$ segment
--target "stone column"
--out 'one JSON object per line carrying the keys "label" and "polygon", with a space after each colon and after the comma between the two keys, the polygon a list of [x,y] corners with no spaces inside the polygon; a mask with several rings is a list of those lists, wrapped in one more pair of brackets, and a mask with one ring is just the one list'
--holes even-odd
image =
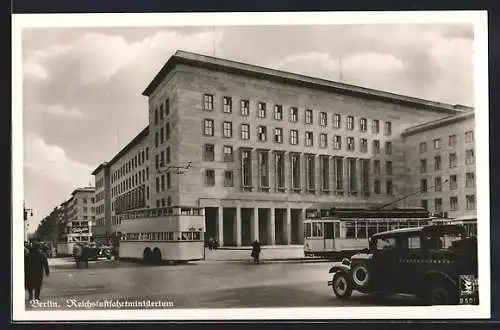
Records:
{"label": "stone column", "polygon": [[275,236],[276,232],[275,223],[275,208],[270,208],[269,211],[270,215],[269,220],[268,234],[269,240],[268,245],[275,245]]}
{"label": "stone column", "polygon": [[299,244],[303,244],[304,242],[304,227],[305,213],[305,209],[301,209],[301,212],[300,217],[298,221],[297,232],[298,230],[298,242]]}
{"label": "stone column", "polygon": [[285,234],[286,244],[290,245],[292,241],[291,238],[291,228],[292,230],[291,221],[291,210],[288,206],[286,209],[285,228]]}
{"label": "stone column", "polygon": [[236,246],[240,246],[242,245],[241,238],[242,234],[241,233],[241,209],[240,207],[236,207],[235,230]]}
{"label": "stone column", "polygon": [[257,208],[253,208],[253,212],[251,222],[251,230],[252,236],[251,234],[252,240],[252,242],[256,240],[259,240],[259,209]]}
{"label": "stone column", "polygon": [[223,207],[219,206],[221,207],[218,207],[218,217],[217,221],[218,235],[217,239],[219,243],[219,246],[224,246],[224,241],[223,218]]}

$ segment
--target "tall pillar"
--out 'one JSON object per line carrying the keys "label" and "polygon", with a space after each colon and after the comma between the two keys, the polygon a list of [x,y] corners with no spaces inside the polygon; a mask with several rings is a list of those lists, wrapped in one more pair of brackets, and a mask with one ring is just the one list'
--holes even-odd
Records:
{"label": "tall pillar", "polygon": [[236,244],[237,246],[241,246],[242,244],[241,239],[242,235],[241,222],[241,209],[240,207],[236,207],[236,217],[235,221],[236,221],[235,225],[236,237]]}
{"label": "tall pillar", "polygon": [[253,208],[251,223],[252,242],[256,240],[259,241],[259,209],[257,208]]}
{"label": "tall pillar", "polygon": [[305,209],[301,209],[300,217],[298,223],[298,229],[297,227],[298,233],[298,242],[299,244],[303,244],[304,242],[304,223],[306,210]]}
{"label": "tall pillar", "polygon": [[275,245],[275,235],[276,231],[275,220],[275,208],[270,208],[269,211],[270,215],[269,220],[268,234],[269,240],[268,245]]}
{"label": "tall pillar", "polygon": [[217,239],[219,243],[219,246],[224,246],[224,237],[223,214],[223,207],[218,207],[218,216],[217,223],[218,235]]}
{"label": "tall pillar", "polygon": [[292,230],[291,221],[291,210],[288,206],[286,209],[285,228],[285,236],[286,244],[289,245],[290,245],[292,241],[291,238],[291,228]]}

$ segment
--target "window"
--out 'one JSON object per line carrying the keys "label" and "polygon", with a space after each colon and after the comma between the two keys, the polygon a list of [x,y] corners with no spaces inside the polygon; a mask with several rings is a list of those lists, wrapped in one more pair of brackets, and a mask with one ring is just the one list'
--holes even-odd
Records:
{"label": "window", "polygon": [[248,124],[241,124],[241,135],[240,135],[242,140],[249,140],[250,136],[250,128]]}
{"label": "window", "polygon": [[241,160],[242,172],[241,170],[242,178],[242,187],[251,187],[252,185],[252,160],[251,151],[249,150],[242,150],[241,153]]}
{"label": "window", "polygon": [[376,175],[380,175],[381,173],[381,164],[380,160],[374,160],[374,174]]}
{"label": "window", "polygon": [[234,135],[233,134],[232,122],[224,121],[223,124],[223,136],[227,138],[230,138]]}
{"label": "window", "polygon": [[275,105],[274,110],[274,119],[277,120],[282,120],[283,118],[283,110],[282,105]]}
{"label": "window", "polygon": [[325,112],[320,112],[319,117],[319,122],[321,126],[327,126],[327,113]]}
{"label": "window", "polygon": [[297,122],[298,120],[298,109],[295,107],[291,107],[290,110],[290,122]]}
{"label": "window", "polygon": [[258,126],[258,130],[257,128],[258,134],[258,139],[260,142],[264,142],[267,141],[267,131],[266,126]]}
{"label": "window", "polygon": [[373,153],[376,154],[380,154],[380,141],[378,140],[373,140]]}
{"label": "window", "polygon": [[367,119],[365,118],[360,118],[360,131],[365,132],[367,131]]}
{"label": "window", "polygon": [[215,171],[211,169],[207,169],[205,172],[205,185],[208,186],[214,186],[215,184]]}
{"label": "window", "polygon": [[320,147],[323,148],[327,148],[327,138],[328,138],[326,133],[320,133]]}
{"label": "window", "polygon": [[214,149],[214,145],[212,144],[205,144],[204,147],[204,154],[203,152],[204,157],[204,161],[214,161],[214,153],[215,155]]}
{"label": "window", "polygon": [[457,143],[457,136],[455,135],[450,135],[449,138],[449,146],[453,146],[452,147],[456,145]]}
{"label": "window", "polygon": [[308,132],[310,131],[306,132],[305,133],[305,142],[306,146],[310,147],[313,146],[314,143],[313,138],[313,132]]}
{"label": "window", "polygon": [[167,117],[170,113],[170,106],[169,99],[168,97],[165,101],[165,116]]}
{"label": "window", "polygon": [[342,145],[342,140],[341,136],[337,135],[335,135],[334,138],[334,149],[336,150],[340,150]]}
{"label": "window", "polygon": [[421,179],[420,182],[420,192],[425,193],[428,191],[427,179]]}
{"label": "window", "polygon": [[349,192],[352,194],[357,192],[357,174],[356,163],[356,159],[351,158],[349,159],[348,160],[348,172]]}
{"label": "window", "polygon": [[300,160],[300,155],[296,154],[291,154],[291,162],[292,182],[292,187],[295,191],[300,190],[301,186],[301,181]]}
{"label": "window", "polygon": [[259,102],[258,105],[258,117],[263,118],[267,117],[266,116],[266,103],[262,102]]}
{"label": "window", "polygon": [[353,151],[355,150],[355,146],[354,137],[348,137],[347,140],[347,150],[349,151]]}
{"label": "window", "polygon": [[386,191],[387,195],[393,196],[392,195],[394,194],[394,190],[393,183],[391,180],[388,180],[386,183]]}
{"label": "window", "polygon": [[208,111],[212,111],[214,106],[214,99],[213,95],[209,94],[204,94],[204,110]]}
{"label": "window", "polygon": [[158,176],[156,179],[156,193],[159,193],[160,189],[160,179]]}
{"label": "window", "polygon": [[224,146],[223,148],[223,152],[224,162],[233,162],[233,147],[231,146]]}
{"label": "window", "polygon": [[465,132],[465,141],[466,143],[470,143],[474,141],[474,134],[472,130]]}
{"label": "window", "polygon": [[421,159],[420,162],[420,173],[426,173],[427,171],[427,159]]}
{"label": "window", "polygon": [[204,122],[204,135],[207,136],[214,136],[214,120],[210,119],[205,119]]}
{"label": "window", "polygon": [[424,199],[425,200],[421,200],[421,207],[425,209],[426,210],[428,210],[428,201]]}
{"label": "window", "polygon": [[313,111],[310,109],[306,109],[305,112],[305,123],[308,124],[312,124],[313,122]]}
{"label": "window", "polygon": [[167,147],[166,150],[166,163],[169,164],[170,164],[171,160],[171,151],[170,147]]}
{"label": "window", "polygon": [[306,180],[307,187],[309,192],[314,192],[315,190],[315,156],[313,155],[306,155]]}
{"label": "window", "polygon": [[420,153],[425,153],[427,150],[427,143],[425,142],[421,142],[419,146]]}
{"label": "window", "polygon": [[161,191],[165,191],[165,175],[161,175]]}
{"label": "window", "polygon": [[474,156],[474,150],[472,149],[468,149],[470,150],[466,150],[466,164],[469,165],[474,164],[475,161]]}
{"label": "window", "polygon": [[290,130],[290,144],[293,145],[297,145],[299,143],[298,138],[298,130]]}
{"label": "window", "polygon": [[171,187],[171,173],[167,173],[166,176],[166,183],[167,189],[168,191]]}
{"label": "window", "polygon": [[475,210],[476,208],[476,206],[475,195],[466,195],[466,210]]}
{"label": "window", "polygon": [[452,196],[449,198],[450,206],[450,211],[457,211],[458,209],[458,198],[456,196]]}
{"label": "window", "polygon": [[354,117],[352,116],[347,116],[347,129],[350,130],[354,130]]}
{"label": "window", "polygon": [[435,198],[434,201],[434,205],[435,213],[441,213],[442,211],[442,199],[440,198]]}
{"label": "window", "polygon": [[276,152],[275,155],[275,171],[276,176],[275,177],[276,181],[276,185],[278,189],[284,189],[285,187],[285,168],[284,153],[282,152]]}
{"label": "window", "polygon": [[241,100],[240,103],[240,114],[244,116],[248,116],[249,114],[249,100]]}
{"label": "window", "polygon": [[366,138],[361,138],[360,141],[360,151],[364,153],[367,153],[368,151],[368,145],[367,145],[368,143]]}
{"label": "window", "polygon": [[384,132],[386,136],[390,136],[392,133],[392,123],[388,121],[386,122],[385,123],[384,128]]}
{"label": "window", "polygon": [[334,160],[335,181],[335,189],[338,193],[343,191],[343,158],[337,157],[335,157]]}
{"label": "window", "polygon": [[259,182],[260,188],[268,188],[269,186],[269,171],[268,152],[266,151],[259,151],[258,155],[259,157]]}
{"label": "window", "polygon": [[450,153],[449,156],[449,168],[455,168],[457,165],[457,157],[456,153]]}
{"label": "window", "polygon": [[164,129],[163,126],[160,130],[160,144],[163,144],[165,140],[164,137],[165,139],[164,133]]}
{"label": "window", "polygon": [[449,189],[452,190],[458,189],[457,188],[457,175],[450,175],[449,185]]}
{"label": "window", "polygon": [[160,154],[159,168],[160,167],[164,167],[165,165],[165,156],[163,150]]}
{"label": "window", "polygon": [[320,159],[320,165],[321,183],[322,191],[329,191],[330,187],[329,186],[329,179],[330,181],[329,174],[329,157],[327,156],[321,156]]}
{"label": "window", "polygon": [[392,175],[393,173],[393,165],[392,161],[386,161],[386,174],[388,175]]}
{"label": "window", "polygon": [[334,114],[333,119],[333,124],[334,128],[338,128],[337,129],[341,127],[341,115],[339,114]]}
{"label": "window", "polygon": [[224,96],[223,99],[223,112],[226,113],[232,113],[232,98],[230,97]]}
{"label": "window", "polygon": [[385,143],[385,151],[386,155],[391,155],[392,153],[392,142],[388,142],[390,141],[386,142]]}
{"label": "window", "polygon": [[161,104],[160,107],[160,120],[163,120],[164,118],[164,113],[163,104]]}
{"label": "window", "polygon": [[434,159],[434,170],[436,171],[440,171],[441,169],[441,156],[435,156]]}
{"label": "window", "polygon": [[233,171],[230,171],[226,170],[225,172],[224,170],[224,186],[227,187],[233,187],[234,185],[233,175]]}
{"label": "window", "polygon": [[475,187],[475,173],[471,172],[467,172],[466,175],[466,188],[471,188]]}
{"label": "window", "polygon": [[281,128],[275,128],[274,141],[276,143],[283,143],[283,129]]}
{"label": "window", "polygon": [[159,120],[158,119],[158,111],[159,110],[155,109],[154,114],[154,121],[155,125],[158,124]]}
{"label": "window", "polygon": [[360,163],[361,167],[361,182],[362,192],[364,196],[368,196],[370,191],[369,184],[369,160],[363,159],[362,159]]}
{"label": "window", "polygon": [[436,177],[434,181],[435,187],[435,191],[437,192],[442,191],[442,182],[441,177]]}
{"label": "window", "polygon": [[441,139],[436,139],[433,142],[434,146],[434,150],[435,148],[436,150],[441,148]]}
{"label": "window", "polygon": [[381,181],[379,180],[374,180],[374,193],[377,194],[381,194]]}
{"label": "window", "polygon": [[379,134],[380,130],[380,121],[375,119],[374,119],[372,123],[372,133],[377,134]]}
{"label": "window", "polygon": [[157,131],[155,134],[155,147],[158,147],[159,143],[159,134]]}

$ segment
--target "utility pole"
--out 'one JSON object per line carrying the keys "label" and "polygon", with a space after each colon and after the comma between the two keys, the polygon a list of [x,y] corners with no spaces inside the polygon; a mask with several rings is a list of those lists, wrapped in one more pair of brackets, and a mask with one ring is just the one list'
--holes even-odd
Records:
{"label": "utility pole", "polygon": [[33,210],[30,208],[26,208],[25,203],[24,201],[23,204],[23,215],[24,233],[24,240],[25,242],[28,241],[28,233],[29,227],[28,216],[28,212],[30,212],[29,214],[32,218],[33,216]]}

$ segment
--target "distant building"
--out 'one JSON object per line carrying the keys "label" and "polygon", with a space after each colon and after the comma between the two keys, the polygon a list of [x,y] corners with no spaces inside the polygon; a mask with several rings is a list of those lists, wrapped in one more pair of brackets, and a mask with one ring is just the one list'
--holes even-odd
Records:
{"label": "distant building", "polygon": [[102,241],[103,243],[107,243],[111,236],[111,220],[110,189],[110,177],[109,173],[110,167],[108,163],[104,162],[97,167],[92,173],[95,177],[95,193],[94,197],[95,219],[95,225],[93,228],[93,236],[96,241]]}

